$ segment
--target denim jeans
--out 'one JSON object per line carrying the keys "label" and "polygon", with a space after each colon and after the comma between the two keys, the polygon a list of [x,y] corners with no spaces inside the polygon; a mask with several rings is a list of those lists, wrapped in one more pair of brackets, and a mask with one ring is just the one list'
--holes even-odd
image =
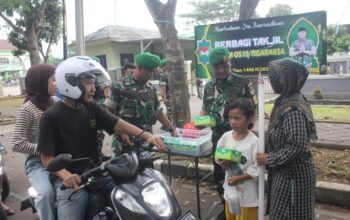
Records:
{"label": "denim jeans", "polygon": [[39,196],[35,200],[35,207],[39,216],[41,220],[55,220],[55,192],[52,184],[49,179],[49,173],[46,169],[42,164],[39,156],[32,156],[32,155],[27,158],[25,165],[25,171],[31,185],[37,192]]}
{"label": "denim jeans", "polygon": [[[74,189],[70,188],[63,190],[59,189],[62,185],[62,180],[58,179],[57,177],[54,183],[56,191],[57,208],[57,212],[58,220],[84,220],[85,216],[88,198],[88,192],[84,189],[74,193],[73,196]],[[69,200],[70,194],[71,198]]]}

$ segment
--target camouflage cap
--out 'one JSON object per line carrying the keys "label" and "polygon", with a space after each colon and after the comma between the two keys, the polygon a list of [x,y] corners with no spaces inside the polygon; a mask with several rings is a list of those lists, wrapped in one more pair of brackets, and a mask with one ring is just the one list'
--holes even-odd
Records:
{"label": "camouflage cap", "polygon": [[227,48],[223,47],[217,47],[210,53],[209,58],[209,63],[214,66],[221,63],[227,63],[225,62],[229,61],[229,52]]}
{"label": "camouflage cap", "polygon": [[136,61],[137,65],[144,68],[153,69],[159,66],[160,64],[160,58],[156,55],[146,52],[144,53],[139,53],[136,57]]}
{"label": "camouflage cap", "polygon": [[168,60],[164,59],[160,61],[160,67],[165,67],[163,66],[167,65],[167,61]]}

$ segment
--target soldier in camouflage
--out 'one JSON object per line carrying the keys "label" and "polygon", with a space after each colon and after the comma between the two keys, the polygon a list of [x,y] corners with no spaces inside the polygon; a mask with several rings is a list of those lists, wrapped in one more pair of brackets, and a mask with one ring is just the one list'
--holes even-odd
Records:
{"label": "soldier in camouflage", "polygon": [[[215,152],[217,143],[220,137],[226,132],[232,129],[229,124],[228,113],[225,109],[230,100],[241,97],[251,98],[256,105],[256,100],[254,94],[254,88],[248,80],[236,74],[231,72],[231,68],[229,56],[229,51],[223,47],[218,47],[213,50],[209,56],[209,62],[213,68],[214,74],[213,78],[206,83],[204,90],[203,103],[200,115],[209,115],[215,118],[216,126],[212,128],[212,134],[213,152]],[[213,159],[214,171],[214,179],[217,185],[218,194],[223,197],[223,188],[221,183],[225,176],[225,172]],[[217,219],[225,219],[225,213],[221,213]]]}
{"label": "soldier in camouflage", "polygon": [[[99,85],[98,83],[96,86],[96,91],[94,97],[93,97],[96,102],[101,105],[103,105],[103,104],[108,97],[110,96],[110,92],[111,86],[110,81],[107,82]],[[100,157],[103,161],[104,160],[104,156],[102,152],[103,142],[105,136],[103,130],[98,130],[97,132],[98,146]]]}
{"label": "soldier in camouflage", "polygon": [[167,60],[163,59],[160,63],[160,65],[161,71],[159,75],[160,77],[160,83],[159,81],[161,91],[161,95],[164,103],[166,107],[166,114],[169,120],[172,120],[172,113],[170,105],[170,91],[168,75],[167,70],[168,72],[168,67]]}
{"label": "soldier in camouflage", "polygon": [[312,58],[315,54],[316,56],[317,49],[313,41],[309,39],[306,38],[307,32],[307,31],[304,27],[300,27],[298,30],[298,39],[292,42],[291,46],[289,50],[289,55],[294,58],[297,62],[302,64],[307,68],[313,67],[312,66]]}
{"label": "soldier in camouflage", "polygon": [[[158,56],[148,53],[141,53],[136,56],[136,61],[137,65],[132,74],[126,75],[122,82],[114,82],[111,92],[111,97],[106,100],[104,104],[115,114],[124,120],[142,129],[146,129],[147,131],[152,132],[152,128],[150,122],[152,116],[159,107],[160,105],[155,89],[152,84],[148,81],[151,77],[154,71],[160,64],[160,60]],[[112,144],[112,147],[116,157],[117,156],[129,147],[133,145],[133,137],[130,137],[124,134],[118,134]],[[177,135],[176,130],[172,124],[162,111],[157,118],[167,129],[173,135]]]}

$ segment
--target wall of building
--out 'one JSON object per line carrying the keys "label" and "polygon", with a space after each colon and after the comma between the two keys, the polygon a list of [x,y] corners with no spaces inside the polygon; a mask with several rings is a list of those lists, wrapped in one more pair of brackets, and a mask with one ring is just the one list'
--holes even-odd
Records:
{"label": "wall of building", "polygon": [[111,50],[112,46],[110,42],[103,41],[105,42],[91,43],[86,45],[85,52],[87,56],[91,56],[106,55],[107,66],[107,70],[112,69],[110,68],[115,68],[114,60],[114,55],[112,49]]}
{"label": "wall of building", "polygon": [[27,53],[22,56],[18,57],[13,56],[12,51],[10,50],[0,50],[0,71],[2,78],[6,75],[10,75],[21,76],[25,75],[26,71],[30,66],[30,63],[29,56]]}
{"label": "wall of building", "polygon": [[[86,44],[86,54],[89,56],[93,56],[106,55],[107,69],[113,79],[120,78],[121,58],[121,54],[132,54],[135,63],[135,57],[140,51],[140,44],[138,42],[125,44],[113,42],[102,41],[100,42],[95,42]],[[192,70],[193,68],[195,58],[194,53],[194,45],[193,41],[182,41],[181,45],[184,51],[184,56],[185,60],[192,60]],[[164,57],[162,44],[158,41],[153,43],[145,50],[159,55],[162,57]],[[146,46],[147,42],[143,45]]]}
{"label": "wall of building", "polygon": [[113,43],[112,45],[112,49],[114,53],[115,61],[115,67],[119,68],[119,67],[123,66],[121,64],[121,54],[133,54],[134,64],[135,62],[135,57],[139,52],[140,54],[140,45],[136,44],[127,44]]}
{"label": "wall of building", "polygon": [[328,99],[350,99],[350,75],[337,76],[337,75],[331,76],[333,75],[324,75],[322,76],[309,76],[309,77],[304,86],[302,90],[302,91],[307,97],[312,98],[313,98],[313,93],[317,86],[318,87],[319,87],[324,97]]}
{"label": "wall of building", "polygon": [[[184,53],[184,60],[191,60],[192,62],[192,68],[194,64],[195,55],[194,52],[195,48],[194,41],[181,41],[180,43]],[[159,54],[163,57],[164,57],[163,48],[162,44],[158,43],[159,44],[155,44],[154,47],[155,53]]]}

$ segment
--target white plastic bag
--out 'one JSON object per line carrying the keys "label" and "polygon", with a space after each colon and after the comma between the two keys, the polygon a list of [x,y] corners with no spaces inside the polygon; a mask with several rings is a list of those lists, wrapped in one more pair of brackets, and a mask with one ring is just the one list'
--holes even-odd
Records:
{"label": "white plastic bag", "polygon": [[236,215],[240,215],[240,208],[241,192],[237,191],[237,190],[236,186],[229,186],[226,181],[223,185],[224,191],[224,199],[227,201],[230,213]]}

